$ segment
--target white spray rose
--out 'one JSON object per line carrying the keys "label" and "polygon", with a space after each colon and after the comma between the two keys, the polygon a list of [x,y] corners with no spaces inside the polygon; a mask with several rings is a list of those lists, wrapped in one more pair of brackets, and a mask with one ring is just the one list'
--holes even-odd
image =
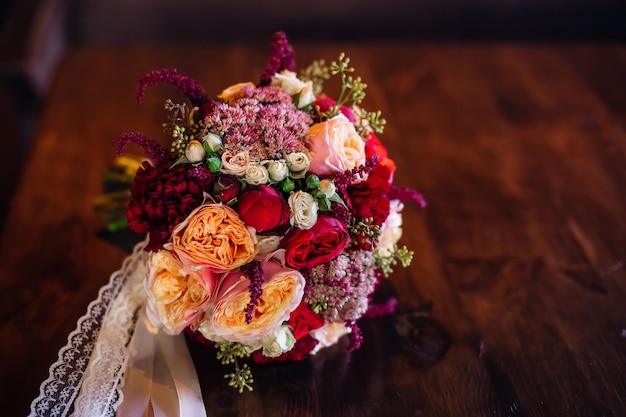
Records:
{"label": "white spray rose", "polygon": [[275,251],[279,248],[280,244],[281,238],[280,236],[257,236],[258,244],[258,254],[260,255],[270,253]]}
{"label": "white spray rose", "polygon": [[308,170],[311,160],[308,154],[304,152],[296,152],[285,155],[285,160],[289,169],[292,178],[297,179],[304,178]]}
{"label": "white spray rose", "polygon": [[280,325],[274,332],[262,337],[260,341],[263,348],[262,352],[265,357],[277,357],[286,352],[292,349],[296,341],[288,326],[286,325]]}
{"label": "white spray rose", "polygon": [[317,204],[311,194],[303,191],[298,191],[291,194],[288,199],[288,203],[291,211],[290,220],[291,225],[295,226],[301,229],[309,229],[317,222],[317,211],[318,209]]}
{"label": "white spray rose", "polygon": [[269,174],[267,169],[263,165],[256,163],[250,163],[245,173],[245,178],[248,183],[252,185],[260,185],[265,184],[269,182]]}
{"label": "white spray rose", "polygon": [[313,90],[313,84],[310,80],[306,82],[305,81],[305,85],[300,92],[300,96],[297,104],[297,108],[301,109],[314,102],[315,100],[315,96]]}
{"label": "white spray rose", "polygon": [[229,151],[227,151],[222,154],[222,163],[221,172],[226,174],[230,174],[238,176],[244,176],[250,163],[249,155],[247,151],[243,151],[235,154]]}
{"label": "white spray rose", "polygon": [[281,159],[282,160],[277,160],[265,161],[264,164],[266,165],[269,175],[269,176],[272,181],[279,182],[286,178],[289,173],[289,169],[287,165],[286,161]]}
{"label": "white spray rose", "polygon": [[284,92],[292,96],[300,93],[300,97],[297,104],[295,103],[297,108],[302,108],[312,103],[315,99],[313,92],[312,82],[310,81],[305,82],[297,78],[296,72],[284,70],[280,73],[276,73],[272,78],[271,85],[280,86]]}

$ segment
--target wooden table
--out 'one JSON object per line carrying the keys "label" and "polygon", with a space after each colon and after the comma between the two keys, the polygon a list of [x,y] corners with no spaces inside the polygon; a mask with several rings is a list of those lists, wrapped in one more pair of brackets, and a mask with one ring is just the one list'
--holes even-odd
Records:
{"label": "wooden table", "polygon": [[[621,416],[626,415],[626,148],[626,48],[617,45],[407,44],[295,44],[300,67],[320,56],[332,61],[343,49],[369,86],[367,104],[381,109],[389,124],[382,138],[398,166],[395,183],[420,189],[430,202],[425,211],[409,205],[406,210],[403,242],[416,252],[413,265],[391,277],[402,313],[431,303],[431,315],[449,335],[451,344],[442,360],[429,363],[393,338],[393,317],[374,319],[364,325],[365,343],[360,351],[350,354],[340,351],[296,364],[270,365],[257,372],[256,391],[240,396],[228,390],[219,375],[201,376],[207,408],[215,415],[280,416]],[[211,95],[236,82],[257,79],[265,63],[266,45],[236,45],[213,46],[149,47],[74,50],[64,59],[46,105],[2,235],[0,266],[0,379],[3,385],[2,416],[25,415],[60,348],[91,300],[122,262],[127,253],[95,236],[104,223],[91,207],[100,190],[100,174],[111,161],[120,132],[139,130],[162,140],[163,101],[174,92],[165,86],[149,90],[143,106],[134,101],[135,82],[152,68],[178,68],[199,80]]]}

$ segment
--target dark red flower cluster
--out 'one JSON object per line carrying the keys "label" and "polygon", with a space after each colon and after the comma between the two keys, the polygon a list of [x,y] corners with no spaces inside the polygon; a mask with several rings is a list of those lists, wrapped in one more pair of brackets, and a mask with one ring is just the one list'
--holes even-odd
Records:
{"label": "dark red flower cluster", "polygon": [[366,219],[371,217],[374,225],[382,225],[389,215],[389,208],[390,200],[388,195],[390,188],[389,180],[391,173],[387,167],[381,164],[377,164],[374,168],[366,180],[348,187],[348,197],[356,218]]}
{"label": "dark red flower cluster", "polygon": [[190,176],[185,165],[178,165],[172,168],[161,166],[154,167],[145,161],[138,171],[131,187],[131,201],[127,210],[129,226],[132,230],[138,233],[149,233],[149,243],[145,250],[154,251],[162,248],[164,244],[170,237],[172,229],[186,218],[203,200],[203,192],[196,178]]}

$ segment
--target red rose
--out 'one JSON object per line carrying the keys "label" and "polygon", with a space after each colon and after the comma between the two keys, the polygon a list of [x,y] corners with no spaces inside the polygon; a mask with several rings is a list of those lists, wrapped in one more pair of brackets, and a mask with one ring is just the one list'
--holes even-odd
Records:
{"label": "red rose", "polygon": [[238,196],[241,188],[241,184],[235,175],[231,175],[224,174],[220,175],[213,185],[213,192],[212,194],[216,201],[225,204],[227,204]]}
{"label": "red rose", "polygon": [[389,206],[390,200],[388,195],[390,187],[389,180],[391,173],[388,167],[378,164],[370,174],[367,180],[348,187],[348,191],[349,199],[356,218],[372,218],[375,225],[382,225],[389,215]]}
{"label": "red rose", "polygon": [[305,230],[297,228],[293,228],[283,239],[283,246],[286,250],[286,263],[295,269],[310,268],[330,261],[342,253],[344,249],[350,240],[348,232],[344,224],[336,218],[328,215],[319,215],[317,221],[312,228]]}
{"label": "red rose", "polygon": [[370,139],[365,142],[365,153],[368,160],[375,155],[380,156],[380,164],[388,168],[392,174],[396,171],[396,166],[393,160],[389,158],[387,150],[373,132],[370,135]]}
{"label": "red rose", "polygon": [[[318,106],[321,112],[326,112],[332,107],[336,105],[336,101],[328,97],[316,97],[316,101],[314,102],[314,106]],[[349,108],[345,106],[340,106],[339,110],[350,122],[355,123],[356,119],[354,112]]]}
{"label": "red rose", "polygon": [[289,222],[290,210],[286,200],[283,197],[276,189],[268,185],[259,185],[247,188],[239,197],[238,212],[241,219],[247,224],[255,228],[258,233],[286,226]]}
{"label": "red rose", "polygon": [[316,339],[307,334],[296,342],[292,349],[275,358],[267,357],[262,354],[262,350],[258,350],[252,353],[251,358],[257,363],[264,364],[272,362],[293,361],[301,360],[307,358],[318,343]]}
{"label": "red rose", "polygon": [[290,315],[288,322],[287,322],[295,339],[298,340],[309,333],[312,330],[318,329],[324,325],[324,320],[320,315],[315,313],[311,310],[306,302],[302,302]]}

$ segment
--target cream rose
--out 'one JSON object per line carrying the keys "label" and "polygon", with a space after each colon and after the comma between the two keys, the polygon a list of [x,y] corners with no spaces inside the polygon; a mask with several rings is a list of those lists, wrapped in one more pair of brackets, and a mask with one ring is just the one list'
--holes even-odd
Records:
{"label": "cream rose", "polygon": [[280,73],[276,73],[272,78],[271,85],[280,86],[284,92],[292,96],[300,94],[298,102],[295,104],[297,108],[302,108],[312,103],[315,99],[313,92],[312,82],[310,81],[305,82],[297,78],[296,72],[284,70]]}
{"label": "cream rose", "polygon": [[171,249],[175,251],[187,267],[193,270],[197,270],[207,267],[223,272],[231,270],[250,262],[257,253],[257,243],[254,230],[247,227],[234,210],[225,205],[206,203],[193,210],[187,218],[173,229],[170,243],[165,244],[166,249]]}
{"label": "cream rose", "polygon": [[308,171],[311,160],[308,154],[304,152],[293,152],[285,156],[285,160],[289,169],[291,177],[295,179],[303,179]]}
{"label": "cream rose", "polygon": [[288,326],[286,325],[281,325],[272,333],[261,338],[260,341],[262,348],[262,354],[267,357],[277,357],[286,352],[292,349],[296,341]]}
{"label": "cream rose", "polygon": [[167,334],[178,334],[188,325],[196,326],[202,316],[203,308],[209,301],[217,285],[218,276],[208,269],[200,271],[188,271],[171,251],[161,250],[150,255],[149,266],[149,274],[144,283],[148,297],[147,316],[154,327],[163,328]]}
{"label": "cream rose", "polygon": [[258,240],[258,245],[259,249],[258,251],[258,255],[262,255],[270,253],[276,251],[280,245],[281,237],[273,235],[271,236],[257,236]]}
{"label": "cream rose", "polygon": [[255,185],[260,185],[268,183],[270,178],[268,171],[263,165],[256,163],[250,163],[247,168],[245,174],[245,179],[248,184]]}
{"label": "cream rose", "polygon": [[390,212],[387,218],[381,228],[381,233],[376,250],[377,250],[379,255],[383,257],[388,257],[393,254],[394,246],[398,242],[402,235],[402,225],[403,221],[401,213],[404,207],[402,202],[398,200],[390,200]]}
{"label": "cream rose", "polygon": [[236,99],[244,96],[246,91],[250,91],[250,90],[255,88],[255,85],[251,82],[241,82],[243,83],[238,83],[228,87],[221,92],[218,96],[218,98],[225,101],[229,103]]}
{"label": "cream rose", "polygon": [[276,160],[264,161],[264,165],[265,165],[269,174],[270,179],[275,182],[279,182],[286,178],[289,173],[289,169],[287,165],[286,161],[281,159],[282,160]]}
{"label": "cream rose", "polygon": [[315,96],[312,81],[308,80],[310,81],[306,81],[304,87],[300,90],[300,94],[297,106],[300,110],[301,109],[309,105],[315,101]]}
{"label": "cream rose", "polygon": [[298,191],[290,194],[288,201],[290,209],[290,224],[301,229],[310,229],[317,222],[317,213],[318,209],[317,204],[311,194],[303,191]]}
{"label": "cream rose", "polygon": [[230,174],[238,176],[244,176],[250,164],[249,152],[243,151],[236,154],[229,151],[227,151],[222,154],[222,163],[221,172],[226,174]]}
{"label": "cream rose", "polygon": [[206,155],[206,152],[202,143],[196,140],[191,140],[187,145],[185,152],[185,156],[190,163],[197,163],[203,161]]}
{"label": "cream rose", "polygon": [[314,125],[310,127],[309,132],[306,138],[306,144],[311,154],[311,162],[309,170],[317,175],[330,175],[357,167],[365,163],[365,157],[364,142],[357,132],[354,126],[343,114],[339,114],[331,119]]}
{"label": "cream rose", "polygon": [[335,322],[331,323],[328,323],[320,328],[311,331],[309,334],[319,342],[310,354],[315,354],[324,347],[328,347],[334,345],[343,336],[351,332],[351,329],[342,322]]}
{"label": "cream rose", "polygon": [[261,347],[261,338],[275,333],[282,324],[289,319],[290,313],[297,308],[300,303],[304,293],[305,279],[299,271],[288,268],[274,260],[270,260],[263,266],[264,280],[261,298],[255,309],[250,324],[246,320],[246,307],[250,301],[250,280],[239,271],[234,271],[226,275],[221,283],[214,303],[208,307],[205,318],[199,326],[199,330],[208,340],[238,342],[254,348]]}

